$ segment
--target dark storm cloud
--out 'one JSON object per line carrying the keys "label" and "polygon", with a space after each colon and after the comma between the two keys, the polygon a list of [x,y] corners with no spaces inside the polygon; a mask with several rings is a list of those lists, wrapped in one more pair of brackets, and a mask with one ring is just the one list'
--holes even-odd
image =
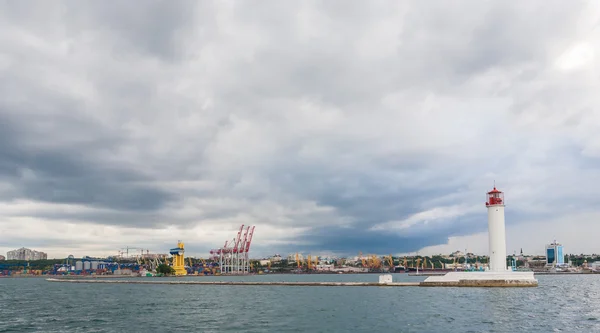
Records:
{"label": "dark storm cloud", "polygon": [[[40,119],[31,119],[27,121],[21,117],[9,117],[7,112],[0,115],[1,124],[0,161],[0,178],[17,188],[14,199],[27,199],[45,202],[80,204],[119,210],[156,210],[172,198],[171,194],[163,190],[135,184],[148,178],[136,171],[115,165],[104,165],[93,156],[93,151],[97,149],[97,141],[90,144],[79,144],[73,141],[73,147],[45,148],[29,145],[28,142],[39,140],[41,146],[44,141],[52,141],[53,135],[61,135],[61,133],[50,131],[38,132],[31,130]],[[73,127],[82,125],[71,118],[58,118],[52,120],[57,122],[68,121]],[[106,148],[116,144],[113,139],[109,138],[104,142]]]}
{"label": "dark storm cloud", "polygon": [[[388,232],[383,232],[365,231],[361,229],[350,229],[330,227],[325,226],[316,229],[311,233],[306,236],[306,240],[314,244],[310,246],[297,246],[304,252],[326,250],[345,255],[357,255],[359,250],[365,254],[370,253],[386,254],[385,253],[404,253],[417,250],[426,246],[441,244],[447,242],[447,236],[443,230],[431,233],[427,233],[422,235],[412,235],[407,237]],[[296,251],[291,245],[288,249],[292,253]]]}
{"label": "dark storm cloud", "polygon": [[401,184],[388,185],[384,177],[373,175],[362,175],[358,173],[346,174],[341,177],[333,171],[327,173],[322,172],[315,176],[302,175],[302,171],[298,170],[299,175],[294,176],[292,183],[277,182],[280,186],[284,186],[287,191],[294,191],[297,195],[306,199],[311,199],[322,205],[336,208],[340,214],[352,218],[359,227],[369,227],[385,221],[403,219],[422,208],[424,202],[434,197],[439,193],[454,190],[446,186],[440,186],[434,189],[428,188],[417,188],[405,187]]}
{"label": "dark storm cloud", "polygon": [[[0,7],[0,19],[5,22],[0,47],[0,184],[10,184],[0,195],[4,202],[21,199],[51,203],[78,204],[90,209],[25,211],[13,215],[56,220],[67,219],[110,225],[146,227],[232,224],[249,219],[280,229],[309,226],[314,229],[284,239],[293,245],[280,247],[295,253],[294,241],[311,243],[305,250],[318,251],[399,253],[446,242],[449,236],[465,235],[486,230],[485,209],[478,213],[458,212],[456,216],[414,218],[415,214],[449,206],[479,204],[483,198],[480,180],[519,175],[536,184],[553,173],[564,174],[568,164],[531,171],[531,154],[542,149],[566,159],[580,160],[575,148],[540,148],[534,135],[508,138],[501,147],[486,131],[500,133],[541,102],[560,110],[572,105],[562,83],[533,89],[546,74],[548,65],[570,43],[583,2],[570,3],[567,10],[558,3],[528,3],[509,5],[499,2],[462,3],[445,6],[413,3],[341,1],[288,3],[273,1],[264,6],[253,3],[202,3],[190,1],[106,4],[67,1],[60,4],[11,2]],[[519,213],[507,211],[507,225],[561,210],[522,204]],[[482,99],[481,112],[507,111],[494,97],[502,96],[515,118],[476,117],[467,110],[476,98]],[[571,209],[597,202],[570,191]],[[391,226],[413,218],[408,230],[366,230],[379,225]],[[588,83],[577,84],[579,100],[594,94]],[[205,182],[209,185],[179,187],[169,182]],[[584,116],[569,118],[574,127],[586,121]],[[499,149],[496,155],[483,148],[488,143]],[[545,201],[560,204],[560,195]],[[576,176],[562,176],[577,185]],[[490,73],[490,82],[480,78]]]}

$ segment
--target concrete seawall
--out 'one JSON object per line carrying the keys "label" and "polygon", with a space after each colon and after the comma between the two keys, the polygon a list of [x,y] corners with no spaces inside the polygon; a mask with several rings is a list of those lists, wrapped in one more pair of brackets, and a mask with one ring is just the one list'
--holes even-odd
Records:
{"label": "concrete seawall", "polygon": [[538,281],[534,277],[533,272],[525,272],[503,271],[499,272],[491,271],[483,272],[450,272],[443,276],[429,276],[420,286],[435,287],[516,287],[534,287],[538,285]]}
{"label": "concrete seawall", "polygon": [[537,287],[538,285],[537,281],[533,281],[505,280],[460,280],[456,282],[440,281],[429,282],[425,281],[420,283],[420,286],[425,287],[490,287],[507,287],[505,288],[514,287]]}
{"label": "concrete seawall", "polygon": [[158,280],[154,279],[142,280],[131,280],[111,279],[107,280],[99,279],[69,279],[51,278],[46,280],[50,282],[75,283],[99,283],[122,284],[145,284],[182,285],[214,285],[245,286],[291,286],[332,287],[434,287],[481,287],[485,288],[494,287],[537,287],[537,281],[523,281],[515,280],[511,281],[503,280],[474,280],[415,282],[391,282],[387,283],[367,282],[262,282],[240,281],[192,281],[170,280]]}
{"label": "concrete seawall", "polygon": [[123,284],[158,284],[181,285],[232,285],[255,286],[367,286],[390,287],[416,287],[420,285],[420,282],[396,282],[388,283],[366,282],[261,282],[239,281],[195,281],[153,280],[123,280],[81,279],[69,279],[51,278],[46,280],[52,282],[75,283],[100,283]]}

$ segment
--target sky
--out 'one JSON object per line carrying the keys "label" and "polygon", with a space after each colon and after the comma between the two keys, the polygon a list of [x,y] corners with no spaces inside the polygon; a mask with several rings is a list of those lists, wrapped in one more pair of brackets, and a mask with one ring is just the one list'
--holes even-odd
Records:
{"label": "sky", "polygon": [[166,253],[182,239],[187,255],[207,258],[208,251],[235,237],[240,225],[255,225],[251,257],[297,253],[321,255],[448,253],[458,250],[487,254],[487,214],[484,195],[495,185],[506,194],[507,252],[544,253],[544,246],[555,239],[564,245],[566,253],[600,253],[597,239],[600,232],[600,93],[600,3],[596,1],[461,1],[431,3],[411,1],[296,1],[147,1],[143,7],[136,3],[0,1],[0,253],[25,246],[48,253],[49,257],[114,255],[124,247],[147,249],[152,253]]}

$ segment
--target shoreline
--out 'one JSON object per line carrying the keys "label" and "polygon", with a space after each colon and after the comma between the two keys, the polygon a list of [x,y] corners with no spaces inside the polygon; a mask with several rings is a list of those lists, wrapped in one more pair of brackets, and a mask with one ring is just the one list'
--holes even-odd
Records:
{"label": "shoreline", "polygon": [[275,282],[257,281],[184,281],[164,280],[160,281],[142,280],[115,280],[73,279],[56,279],[50,278],[45,281],[57,283],[86,283],[123,284],[170,285],[179,285],[240,286],[280,286],[323,287],[460,287],[501,288],[538,287],[537,281],[533,282],[517,280],[470,280],[427,282],[389,282],[385,283],[373,282],[287,282],[279,281]]}
{"label": "shoreline", "polygon": [[127,280],[95,280],[59,279],[54,279],[50,278],[45,280],[49,282],[76,283],[109,283],[132,284],[157,284],[180,285],[228,285],[251,286],[368,286],[391,287],[415,287],[420,286],[420,282],[395,282],[389,283],[367,282],[281,282],[283,281],[274,282],[256,281],[258,282],[244,281],[181,281],[165,280],[161,281]]}
{"label": "shoreline", "polygon": [[[204,275],[200,274],[196,275],[170,276],[151,276],[151,277],[135,275],[52,275],[48,274],[44,275],[27,275],[23,274],[15,275],[0,275],[0,279],[5,278],[34,278],[57,279],[75,280],[80,279],[111,279],[134,278],[162,278],[166,277],[173,278],[211,277],[238,277],[261,276],[284,275],[347,275],[380,274],[405,274],[412,277],[416,277],[421,276],[425,277],[430,276],[442,276],[446,273],[438,272],[428,272],[424,271],[419,273],[413,272],[378,273],[376,272],[357,272],[347,273],[327,272],[295,273],[271,273],[259,274],[255,273],[245,274]],[[533,271],[534,275],[550,275],[554,276],[563,275],[589,275],[600,274],[600,272],[593,272],[589,271],[583,272],[539,272]]]}

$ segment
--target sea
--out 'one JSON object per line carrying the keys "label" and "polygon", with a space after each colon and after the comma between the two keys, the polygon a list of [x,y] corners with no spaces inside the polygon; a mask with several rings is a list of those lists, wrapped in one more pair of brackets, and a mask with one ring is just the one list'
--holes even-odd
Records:
{"label": "sea", "polygon": [[[536,275],[540,286],[532,288],[461,288],[439,287],[354,287],[193,285],[107,284],[56,283],[42,278],[0,278],[0,332],[372,332],[600,332],[600,275]],[[353,281],[378,282],[378,274],[336,275],[273,275],[236,277],[214,276],[178,278],[187,280],[302,281]],[[393,282],[425,280],[422,276],[410,276],[403,274],[393,274]],[[165,278],[130,278],[135,279],[169,279]]]}

